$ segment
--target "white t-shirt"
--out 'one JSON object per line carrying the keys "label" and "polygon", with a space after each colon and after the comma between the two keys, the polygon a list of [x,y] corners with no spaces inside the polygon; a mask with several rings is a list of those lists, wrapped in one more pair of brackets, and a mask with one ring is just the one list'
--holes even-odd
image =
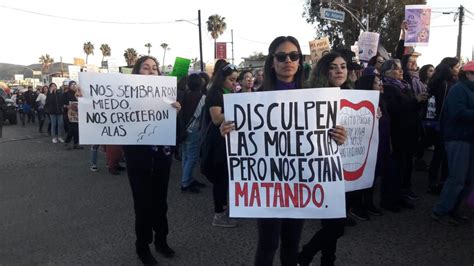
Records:
{"label": "white t-shirt", "polygon": [[36,102],[40,102],[40,107],[44,107],[45,105],[46,100],[47,96],[45,94],[41,93],[40,93],[37,98],[36,101]]}

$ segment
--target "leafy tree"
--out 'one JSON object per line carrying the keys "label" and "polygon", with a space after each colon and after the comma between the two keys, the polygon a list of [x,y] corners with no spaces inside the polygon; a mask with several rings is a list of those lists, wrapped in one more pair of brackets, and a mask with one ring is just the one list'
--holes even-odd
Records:
{"label": "leafy tree", "polygon": [[135,49],[133,48],[129,48],[125,50],[124,55],[125,59],[127,63],[127,66],[133,66],[137,60],[138,59],[138,55]]}
{"label": "leafy tree", "polygon": [[48,54],[44,54],[46,55],[41,55],[39,58],[39,62],[42,66],[42,69],[43,73],[47,73],[49,69],[50,65],[54,63],[54,59]]}
{"label": "leafy tree", "polygon": [[[426,0],[353,0],[347,3],[349,1],[334,1],[330,4],[327,0],[320,1],[316,0],[306,0],[304,7],[303,17],[305,17],[308,23],[316,24],[316,37],[319,38],[327,35],[332,43],[332,47],[338,47],[342,46],[349,48],[358,38],[359,34],[362,29],[358,22],[345,10],[338,5],[342,5],[358,18],[366,26],[366,21],[367,13],[369,13],[369,31],[379,33],[381,42],[388,52],[393,52],[398,42],[401,22],[403,21],[405,5],[420,4],[425,4]],[[345,12],[345,19],[343,23],[321,19],[321,8],[329,8]]]}
{"label": "leafy tree", "polygon": [[110,56],[111,54],[111,49],[108,44],[102,44],[100,47],[100,49],[102,53],[103,56],[102,61],[104,61],[104,58]]}
{"label": "leafy tree", "polygon": [[214,58],[218,57],[217,56],[216,45],[216,40],[219,36],[223,34],[226,29],[227,26],[225,21],[225,17],[222,17],[216,14],[214,15],[209,16],[207,23],[207,29],[211,36],[214,40]]}
{"label": "leafy tree", "polygon": [[170,48],[169,48],[167,43],[163,43],[160,45],[164,50],[164,52],[162,66],[162,72],[165,72],[165,59],[166,51],[172,49]]}
{"label": "leafy tree", "polygon": [[147,49],[148,47],[148,55],[150,55],[150,49],[152,46],[152,44],[151,43],[147,43],[144,45]]}
{"label": "leafy tree", "polygon": [[264,52],[252,52],[254,53],[247,58],[250,59],[260,59],[266,56],[262,53]]}
{"label": "leafy tree", "polygon": [[94,45],[90,42],[86,42],[85,44],[84,42],[83,49],[84,53],[85,51],[86,57],[86,65],[88,62],[88,56],[92,54],[93,56],[94,52]]}

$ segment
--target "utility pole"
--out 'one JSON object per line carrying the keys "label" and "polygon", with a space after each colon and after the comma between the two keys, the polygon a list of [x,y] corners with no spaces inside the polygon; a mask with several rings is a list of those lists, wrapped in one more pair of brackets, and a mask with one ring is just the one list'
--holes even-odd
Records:
{"label": "utility pole", "polygon": [[464,18],[464,7],[461,5],[460,4],[458,16],[459,22],[458,36],[457,45],[457,51],[456,55],[459,60],[461,60],[461,53],[462,29]]}
{"label": "utility pole", "polygon": [[232,59],[232,64],[234,64],[234,46],[233,33],[233,29],[231,29],[231,36],[232,52],[232,56],[231,61]]}
{"label": "utility pole", "polygon": [[365,7],[367,15],[366,20],[366,31],[369,32],[369,21],[370,17],[369,10],[369,0],[366,0],[366,4]]}
{"label": "utility pole", "polygon": [[201,10],[198,10],[198,20],[199,36],[199,40],[200,58],[200,67],[202,73],[204,70],[203,55],[202,46],[202,42],[201,25]]}

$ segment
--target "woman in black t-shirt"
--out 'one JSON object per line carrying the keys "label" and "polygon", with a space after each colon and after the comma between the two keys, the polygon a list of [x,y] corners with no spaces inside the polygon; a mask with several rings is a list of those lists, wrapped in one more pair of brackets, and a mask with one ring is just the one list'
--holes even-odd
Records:
{"label": "woman in black t-shirt", "polygon": [[202,173],[213,183],[213,195],[215,212],[212,225],[220,227],[234,227],[238,224],[234,220],[230,219],[226,210],[228,190],[228,173],[226,156],[225,139],[220,136],[219,127],[224,120],[223,95],[232,92],[235,88],[238,75],[237,68],[231,64],[227,64],[217,72],[213,78],[213,83],[207,95],[205,106],[204,120],[209,122],[200,125],[208,130],[202,145],[201,167]]}

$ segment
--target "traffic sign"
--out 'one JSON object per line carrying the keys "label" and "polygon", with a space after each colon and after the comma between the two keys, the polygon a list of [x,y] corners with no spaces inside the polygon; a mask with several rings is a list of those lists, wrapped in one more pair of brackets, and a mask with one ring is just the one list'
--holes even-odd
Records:
{"label": "traffic sign", "polygon": [[321,8],[321,18],[333,21],[342,22],[344,22],[345,16],[345,12],[331,9],[325,8]]}

